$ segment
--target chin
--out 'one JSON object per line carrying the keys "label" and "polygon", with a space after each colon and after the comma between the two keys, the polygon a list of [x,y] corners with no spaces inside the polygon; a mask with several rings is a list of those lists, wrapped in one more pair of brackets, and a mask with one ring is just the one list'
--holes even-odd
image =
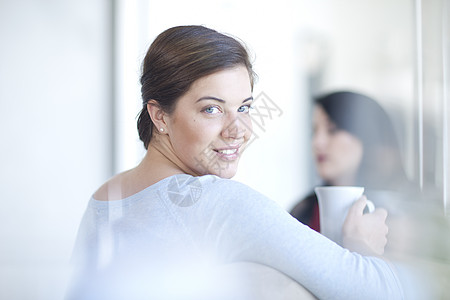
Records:
{"label": "chin", "polygon": [[212,173],[210,174],[215,175],[221,178],[228,179],[230,179],[235,176],[236,172],[235,171],[231,171],[225,170],[227,171],[217,172]]}
{"label": "chin", "polygon": [[228,166],[227,168],[219,170],[220,171],[215,170],[211,170],[211,173],[209,174],[215,175],[221,178],[229,179],[235,176],[237,171],[237,169],[231,166]]}
{"label": "chin", "polygon": [[214,175],[220,177],[220,178],[229,179],[235,176],[237,172],[238,162],[238,160],[233,161],[224,162],[220,161],[218,163],[209,165],[208,167],[197,173],[200,175]]}
{"label": "chin", "polygon": [[333,181],[334,177],[327,173],[322,172],[318,172],[319,177],[324,181],[326,182],[330,182]]}

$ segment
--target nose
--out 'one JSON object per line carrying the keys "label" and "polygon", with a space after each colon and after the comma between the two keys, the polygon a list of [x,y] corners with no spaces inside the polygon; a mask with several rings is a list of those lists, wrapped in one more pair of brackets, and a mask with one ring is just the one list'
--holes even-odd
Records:
{"label": "nose", "polygon": [[319,130],[315,130],[313,134],[312,143],[313,149],[317,151],[325,148],[328,140],[328,137],[325,131],[323,130],[317,129]]}
{"label": "nose", "polygon": [[244,138],[245,135],[248,129],[249,129],[247,125],[244,120],[243,120],[237,116],[233,116],[231,119],[226,122],[221,134],[223,138],[230,139],[236,139],[236,140]]}

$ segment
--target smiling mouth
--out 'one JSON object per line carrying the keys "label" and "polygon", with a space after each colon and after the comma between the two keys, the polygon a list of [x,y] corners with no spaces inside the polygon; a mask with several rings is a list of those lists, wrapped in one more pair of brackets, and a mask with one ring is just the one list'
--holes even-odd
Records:
{"label": "smiling mouth", "polygon": [[238,152],[238,151],[237,147],[236,149],[231,149],[215,150],[215,151],[221,154],[230,155],[234,154]]}
{"label": "smiling mouth", "polygon": [[217,154],[218,157],[223,160],[234,160],[238,158],[239,156],[239,147],[232,147],[234,148],[218,149],[213,149]]}

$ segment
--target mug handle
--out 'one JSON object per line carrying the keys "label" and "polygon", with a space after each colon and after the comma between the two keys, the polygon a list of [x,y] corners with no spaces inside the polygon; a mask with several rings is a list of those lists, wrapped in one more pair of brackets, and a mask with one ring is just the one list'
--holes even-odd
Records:
{"label": "mug handle", "polygon": [[373,202],[367,199],[365,211],[366,211],[366,207],[368,212],[369,213],[370,213],[374,212],[375,208],[375,206]]}

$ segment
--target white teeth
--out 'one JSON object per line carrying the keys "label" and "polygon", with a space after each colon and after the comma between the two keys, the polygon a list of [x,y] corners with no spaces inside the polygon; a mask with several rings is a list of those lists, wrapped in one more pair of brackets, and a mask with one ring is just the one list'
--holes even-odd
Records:
{"label": "white teeth", "polygon": [[226,149],[222,150],[218,150],[218,152],[226,155],[230,155],[236,153],[237,151],[237,149]]}

